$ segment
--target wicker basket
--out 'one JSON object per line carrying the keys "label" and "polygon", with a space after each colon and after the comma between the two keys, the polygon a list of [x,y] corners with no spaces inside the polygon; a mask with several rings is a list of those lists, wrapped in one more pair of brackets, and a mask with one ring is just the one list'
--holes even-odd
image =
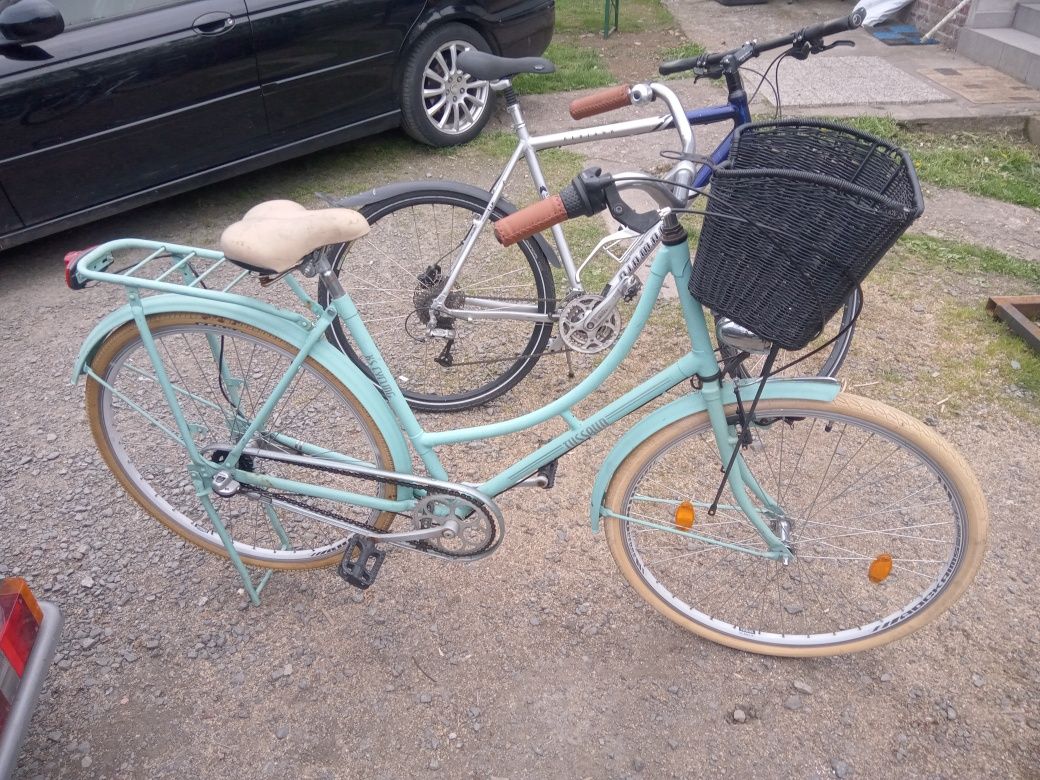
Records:
{"label": "wicker basket", "polygon": [[708,206],[689,284],[690,292],[704,305],[787,349],[800,349],[817,336],[848,295],[923,210],[922,194],[911,159],[905,152],[883,140],[843,126],[810,120],[788,120],[739,126],[728,160],[714,172]]}

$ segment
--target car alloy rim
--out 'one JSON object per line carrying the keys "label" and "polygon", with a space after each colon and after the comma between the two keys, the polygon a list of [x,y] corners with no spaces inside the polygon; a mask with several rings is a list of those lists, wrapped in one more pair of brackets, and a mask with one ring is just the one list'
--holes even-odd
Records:
{"label": "car alloy rim", "polygon": [[457,68],[457,57],[463,51],[472,47],[462,40],[453,40],[442,45],[434,54],[424,69],[422,91],[424,108],[431,123],[442,132],[453,135],[464,133],[477,123],[486,109],[489,91],[488,81],[472,79],[470,75]]}

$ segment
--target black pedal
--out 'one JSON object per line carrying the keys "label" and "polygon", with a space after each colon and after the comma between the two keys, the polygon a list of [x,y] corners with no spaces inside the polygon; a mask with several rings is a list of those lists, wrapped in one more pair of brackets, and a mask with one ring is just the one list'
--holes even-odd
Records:
{"label": "black pedal", "polygon": [[354,534],[349,540],[342,560],[337,570],[338,574],[347,582],[357,588],[363,590],[369,588],[374,582],[386,555],[385,551],[378,550],[374,541],[370,538]]}

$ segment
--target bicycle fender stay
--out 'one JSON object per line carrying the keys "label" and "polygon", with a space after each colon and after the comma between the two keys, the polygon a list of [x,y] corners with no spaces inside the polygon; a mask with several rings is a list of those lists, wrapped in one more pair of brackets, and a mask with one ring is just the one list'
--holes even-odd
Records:
{"label": "bicycle fender stay", "polygon": [[[350,361],[325,340],[318,342],[309,354],[352,392],[372,419],[389,447],[395,472],[413,473],[411,457],[405,438],[395,417],[383,397],[369,379]],[[309,334],[305,328],[288,320],[278,318],[236,303],[196,299],[180,295],[170,294],[145,297],[141,302],[146,315],[176,312],[221,316],[252,326],[299,349]],[[111,313],[95,326],[80,348],[71,380],[75,385],[86,372],[86,367],[104,340],[113,330],[134,319],[129,305],[125,305]]]}
{"label": "bicycle fender stay", "polygon": [[[702,394],[698,392],[686,395],[667,404],[641,420],[623,435],[604,460],[593,485],[590,507],[590,521],[593,532],[599,532],[603,498],[613,475],[623,460],[645,440],[659,431],[685,417],[704,411],[706,407]],[[838,381],[830,378],[809,378],[787,379],[769,379],[762,391],[762,400],[777,399],[790,399],[820,401],[832,401],[842,389]],[[727,406],[736,401],[731,384],[727,383],[724,387],[722,402]]]}
{"label": "bicycle fender stay", "polygon": [[[481,200],[486,204],[491,198],[490,192],[469,184],[453,181],[425,181],[397,182],[341,198],[319,193],[319,197],[333,207],[361,210],[366,206],[432,189],[446,190]],[[551,266],[557,268],[562,268],[562,264],[553,249],[541,234],[535,234],[532,238]],[[517,207],[505,198],[500,197],[496,208],[507,215],[517,212]]]}

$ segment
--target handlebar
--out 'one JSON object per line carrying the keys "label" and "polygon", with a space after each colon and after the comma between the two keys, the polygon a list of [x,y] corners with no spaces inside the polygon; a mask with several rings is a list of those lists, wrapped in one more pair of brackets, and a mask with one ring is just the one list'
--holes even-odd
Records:
{"label": "handlebar", "polygon": [[803,28],[796,32],[765,42],[751,41],[728,51],[706,54],[663,63],[659,67],[659,71],[663,76],[689,70],[706,70],[723,64],[727,58],[733,58],[738,65],[767,51],[789,46],[809,52],[813,51],[811,47],[820,43],[825,37],[855,29],[862,25],[866,11],[862,8],[857,8],[852,14]]}

